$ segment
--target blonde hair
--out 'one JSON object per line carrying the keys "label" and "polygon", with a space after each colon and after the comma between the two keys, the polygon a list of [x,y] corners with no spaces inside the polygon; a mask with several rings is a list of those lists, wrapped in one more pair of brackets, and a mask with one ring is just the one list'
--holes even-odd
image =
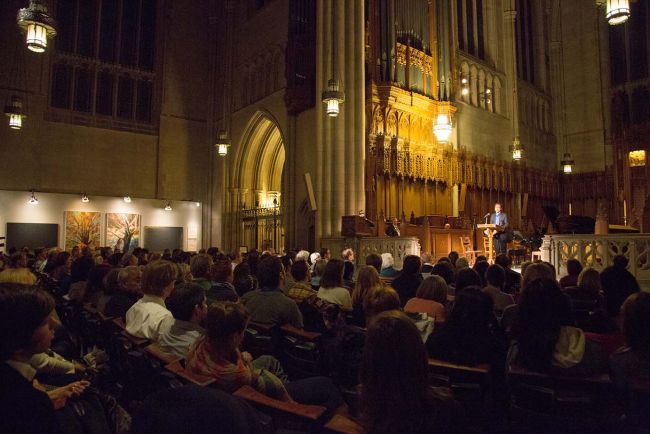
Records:
{"label": "blonde hair", "polygon": [[585,267],[580,273],[577,280],[577,285],[580,287],[596,293],[597,293],[601,290],[601,286],[600,275],[598,271],[590,267]]}
{"label": "blonde hair", "polygon": [[142,292],[146,294],[157,296],[163,296],[165,288],[175,281],[178,273],[178,269],[174,263],[164,260],[160,260],[148,264],[144,269],[141,282]]}
{"label": "blonde hair", "polygon": [[437,275],[432,275],[423,280],[419,286],[416,293],[416,297],[429,300],[432,300],[444,304],[447,302],[448,286],[445,280],[441,277]]}
{"label": "blonde hair", "polygon": [[8,268],[0,272],[0,283],[11,283],[29,285],[33,285],[37,283],[37,278],[29,269],[20,267],[22,268]]}
{"label": "blonde hair", "polygon": [[371,266],[362,266],[359,270],[355,286],[352,295],[352,305],[362,304],[367,295],[368,294],[377,289],[382,287],[382,283],[379,274],[375,268]]}

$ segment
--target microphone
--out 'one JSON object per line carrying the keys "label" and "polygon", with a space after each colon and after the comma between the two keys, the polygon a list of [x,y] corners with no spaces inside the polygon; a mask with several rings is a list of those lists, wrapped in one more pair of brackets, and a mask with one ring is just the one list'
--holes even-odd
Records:
{"label": "microphone", "polygon": [[491,213],[488,212],[483,218],[485,219],[489,217]]}

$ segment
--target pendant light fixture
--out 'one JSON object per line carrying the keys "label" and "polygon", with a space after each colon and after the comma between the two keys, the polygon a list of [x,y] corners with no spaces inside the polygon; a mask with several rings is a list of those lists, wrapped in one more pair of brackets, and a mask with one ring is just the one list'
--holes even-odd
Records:
{"label": "pendant light fixture", "polygon": [[26,44],[28,49],[34,52],[41,53],[45,51],[47,47],[47,40],[56,36],[56,22],[48,13],[48,9],[43,0],[30,0],[27,8],[22,8],[18,11],[17,18],[17,24],[26,35]]}
{"label": "pendant light fixture", "polygon": [[436,122],[433,127],[433,131],[436,138],[438,142],[443,143],[448,142],[450,137],[452,133],[452,126],[449,114],[440,112],[437,117]]}
{"label": "pendant light fixture", "polygon": [[227,156],[230,145],[230,141],[227,132],[224,130],[219,130],[218,137],[215,145],[217,148],[217,152],[219,156],[223,157]]}
{"label": "pendant light fixture", "polygon": [[340,106],[345,100],[345,93],[341,90],[339,81],[336,77],[338,71],[336,46],[338,42],[338,35],[337,31],[335,7],[338,2],[337,0],[332,0],[331,4],[332,6],[331,20],[332,24],[331,49],[332,56],[331,63],[331,77],[328,81],[326,90],[322,92],[322,101],[326,106],[326,114],[331,117],[337,117],[340,112]]}
{"label": "pendant light fixture", "polygon": [[31,194],[30,198],[28,202],[31,205],[37,205],[39,202],[35,195],[35,194],[34,190],[31,190]]}
{"label": "pendant light fixture", "polygon": [[618,25],[627,22],[631,14],[629,0],[606,0],[606,11],[605,16],[607,20],[609,25]]}
{"label": "pendant light fixture", "polygon": [[523,152],[524,150],[520,142],[519,137],[516,137],[513,141],[513,142],[510,148],[511,154],[512,152],[512,157],[513,161],[520,161],[523,157]]}
{"label": "pendant light fixture", "polygon": [[573,159],[572,160],[571,155],[569,152],[565,152],[563,158],[564,159],[560,162],[564,174],[571,174],[573,170],[573,166],[575,163]]}
{"label": "pendant light fixture", "polygon": [[12,129],[18,130],[22,128],[22,121],[25,116],[23,109],[23,104],[22,100],[19,96],[13,95],[5,106],[4,111],[5,115],[9,118],[9,127]]}

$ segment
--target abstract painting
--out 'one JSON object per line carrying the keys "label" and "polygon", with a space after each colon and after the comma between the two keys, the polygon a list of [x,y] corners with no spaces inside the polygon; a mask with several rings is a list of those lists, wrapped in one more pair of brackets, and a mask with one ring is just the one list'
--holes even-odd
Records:
{"label": "abstract painting", "polygon": [[101,245],[101,240],[100,221],[101,213],[97,212],[65,211],[65,250],[70,251],[73,247],[78,246],[81,248],[88,247],[92,249]]}
{"label": "abstract painting", "polygon": [[114,249],[118,249],[122,252],[127,252],[139,246],[140,240],[140,223],[141,217],[139,214],[119,213],[106,213],[106,245]]}

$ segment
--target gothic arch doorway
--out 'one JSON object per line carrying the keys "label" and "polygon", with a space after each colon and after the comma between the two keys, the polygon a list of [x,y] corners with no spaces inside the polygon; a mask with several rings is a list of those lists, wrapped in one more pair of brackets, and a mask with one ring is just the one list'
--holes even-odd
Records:
{"label": "gothic arch doorway", "polygon": [[266,112],[258,111],[251,119],[243,134],[234,164],[230,186],[230,213],[232,217],[233,243],[238,247],[247,247],[248,249],[269,250],[280,252],[284,249],[284,234],[282,197],[283,172],[285,160],[284,138],[277,122]]}

